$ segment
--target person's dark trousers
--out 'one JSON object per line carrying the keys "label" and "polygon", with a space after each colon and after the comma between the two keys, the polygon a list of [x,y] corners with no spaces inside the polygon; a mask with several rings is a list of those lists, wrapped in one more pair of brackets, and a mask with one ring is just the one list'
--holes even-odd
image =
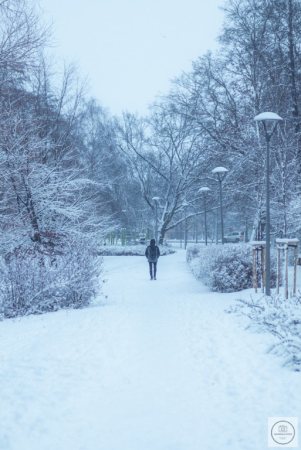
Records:
{"label": "person's dark trousers", "polygon": [[[151,278],[153,278],[153,275],[155,279],[156,276],[157,268],[157,262],[149,262],[149,266],[150,274]],[[153,267],[151,266],[154,266],[154,275],[153,274],[153,269],[152,271]]]}

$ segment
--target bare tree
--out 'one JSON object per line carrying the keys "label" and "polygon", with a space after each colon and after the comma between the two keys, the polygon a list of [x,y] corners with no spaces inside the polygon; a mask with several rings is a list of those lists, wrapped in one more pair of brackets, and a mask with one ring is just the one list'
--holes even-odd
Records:
{"label": "bare tree", "polygon": [[[133,175],[139,184],[143,198],[151,210],[155,213],[155,205],[152,197],[160,196],[159,221],[159,228],[160,242],[162,242],[167,231],[173,228],[185,218],[176,217],[178,213],[183,211],[183,200],[192,201],[196,196],[200,181],[206,172],[209,162],[205,156],[204,148],[206,143],[196,128],[194,123],[183,114],[177,114],[172,103],[167,97],[166,99],[160,103],[153,106],[151,116],[147,121],[128,114],[124,115],[123,122],[119,129],[119,139],[118,146],[126,156],[131,168]],[[196,212],[189,215],[194,216]]]}

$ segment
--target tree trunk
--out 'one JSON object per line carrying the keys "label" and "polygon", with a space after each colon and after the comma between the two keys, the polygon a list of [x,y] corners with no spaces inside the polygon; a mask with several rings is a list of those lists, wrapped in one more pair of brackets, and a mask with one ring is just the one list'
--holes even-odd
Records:
{"label": "tree trunk", "polygon": [[292,104],[292,114],[294,118],[295,126],[295,131],[297,134],[300,130],[300,124],[298,102],[298,93],[296,79],[295,49],[294,40],[294,28],[293,19],[294,15],[293,6],[293,0],[288,0],[288,47],[289,67],[290,85]]}

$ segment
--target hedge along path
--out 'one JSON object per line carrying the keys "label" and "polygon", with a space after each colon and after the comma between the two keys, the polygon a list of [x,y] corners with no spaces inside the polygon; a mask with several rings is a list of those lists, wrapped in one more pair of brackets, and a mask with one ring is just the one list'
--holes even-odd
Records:
{"label": "hedge along path", "polygon": [[[250,246],[245,244],[227,244],[223,245],[212,245],[204,247],[199,245],[194,245],[188,248],[187,255],[191,269],[197,278],[204,282],[212,291],[219,292],[234,292],[246,289],[251,288],[253,283],[252,260],[252,251]],[[275,275],[273,271],[273,280]]]}

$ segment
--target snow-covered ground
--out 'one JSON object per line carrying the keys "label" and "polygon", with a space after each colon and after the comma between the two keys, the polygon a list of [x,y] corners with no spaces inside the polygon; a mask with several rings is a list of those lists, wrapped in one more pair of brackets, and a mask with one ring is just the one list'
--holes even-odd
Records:
{"label": "snow-covered ground", "polygon": [[108,282],[104,288],[108,297],[103,307],[98,303],[84,310],[63,311],[13,320],[6,320],[0,323],[0,450],[7,450],[243,450],[259,450],[267,448],[268,417],[301,417],[300,387],[301,374],[282,368],[280,358],[265,352],[274,338],[266,334],[256,334],[245,330],[241,319],[223,311],[239,297],[249,298],[251,290],[238,294],[213,294],[191,275],[185,261],[185,252],[180,250],[177,254],[161,257],[158,264],[158,281],[149,281],[147,261],[142,257],[105,257]]}

